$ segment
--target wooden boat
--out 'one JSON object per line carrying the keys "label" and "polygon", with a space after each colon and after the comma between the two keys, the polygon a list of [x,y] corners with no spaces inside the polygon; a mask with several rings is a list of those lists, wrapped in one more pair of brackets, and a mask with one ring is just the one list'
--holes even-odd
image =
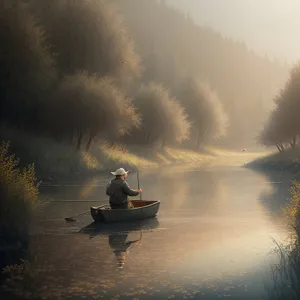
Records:
{"label": "wooden boat", "polygon": [[131,200],[131,202],[134,207],[130,209],[112,209],[108,206],[92,207],[90,208],[91,215],[95,222],[102,222],[109,223],[124,222],[147,219],[151,218],[156,216],[158,212],[160,204],[160,201],[140,200]]}

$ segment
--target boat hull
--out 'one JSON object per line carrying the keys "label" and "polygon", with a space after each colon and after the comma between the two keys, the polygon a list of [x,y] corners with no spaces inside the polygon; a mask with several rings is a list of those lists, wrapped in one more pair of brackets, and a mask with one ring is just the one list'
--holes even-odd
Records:
{"label": "boat hull", "polygon": [[110,207],[91,207],[91,215],[95,222],[113,223],[140,220],[151,218],[156,216],[158,212],[160,205],[160,201],[131,200],[132,205],[133,203],[134,208],[128,209],[110,209]]}

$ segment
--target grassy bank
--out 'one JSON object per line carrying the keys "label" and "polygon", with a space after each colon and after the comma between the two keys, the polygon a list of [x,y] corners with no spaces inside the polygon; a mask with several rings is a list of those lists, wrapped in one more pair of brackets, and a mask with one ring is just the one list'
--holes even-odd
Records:
{"label": "grassy bank", "polygon": [[245,165],[247,167],[254,169],[270,171],[274,170],[275,171],[283,171],[292,173],[296,176],[300,175],[300,148],[298,147],[294,149],[290,149],[286,151],[281,153],[277,152],[258,158]]}
{"label": "grassy bank", "polygon": [[81,151],[76,151],[75,148],[65,144],[59,143],[49,138],[37,136],[15,130],[2,128],[0,131],[0,140],[10,142],[10,153],[14,153],[20,160],[21,167],[22,166],[34,163],[37,176],[41,180],[46,181],[67,176],[90,174],[113,169],[121,166],[126,168],[139,169],[156,167],[167,164],[182,163],[189,163],[204,164],[213,161],[219,154],[211,151],[204,153],[196,152],[191,150],[169,147],[153,149],[147,147],[118,145],[105,142],[94,145],[89,152]]}
{"label": "grassy bank", "polygon": [[88,152],[84,151],[76,151],[75,147],[65,144],[57,142],[51,138],[43,137],[38,137],[34,135],[16,130],[0,127],[0,141],[10,141],[10,153],[15,155],[20,158],[20,167],[34,163],[36,174],[39,180],[46,181],[74,176],[91,175],[97,173],[114,169],[120,167],[131,169],[136,169],[155,168],[161,166],[175,164],[194,164],[198,166],[218,166],[222,165],[237,166],[241,166],[267,154],[264,152],[239,152],[226,149],[219,149],[212,147],[208,147],[197,152],[189,149],[175,147],[153,148],[145,146],[128,145],[114,144],[103,141],[93,146]]}

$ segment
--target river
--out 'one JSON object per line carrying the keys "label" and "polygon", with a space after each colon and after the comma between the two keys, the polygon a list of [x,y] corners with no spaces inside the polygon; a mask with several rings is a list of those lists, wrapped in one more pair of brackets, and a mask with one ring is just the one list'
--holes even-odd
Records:
{"label": "river", "polygon": [[[228,298],[233,299],[268,299],[268,287],[272,285],[270,274],[270,267],[277,259],[272,252],[275,247],[274,240],[283,241],[287,238],[288,232],[281,210],[286,202],[290,180],[287,176],[273,173],[271,178],[248,169],[237,167],[219,167],[203,169],[187,167],[164,168],[141,172],[140,177],[144,199],[161,201],[160,211],[156,219],[122,228],[118,225],[109,225],[101,229],[90,226],[92,219],[88,214],[77,218],[77,222],[70,223],[65,222],[64,218],[84,212],[93,206],[107,202],[105,187],[111,176],[107,174],[81,182],[62,182],[58,184],[45,184],[41,186],[41,193],[50,199],[41,205],[35,217],[29,244],[29,253],[34,262],[36,292],[52,299],[129,299],[212,299]],[[132,187],[137,187],[135,174],[131,174],[127,180]]]}

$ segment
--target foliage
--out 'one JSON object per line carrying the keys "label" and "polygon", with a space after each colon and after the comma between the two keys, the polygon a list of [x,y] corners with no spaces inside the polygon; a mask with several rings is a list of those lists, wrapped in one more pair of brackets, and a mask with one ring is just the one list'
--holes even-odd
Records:
{"label": "foliage", "polygon": [[[96,76],[88,76],[82,72],[74,75],[66,77],[59,86],[54,96],[53,110],[57,112],[55,119],[57,119],[55,135],[63,137],[65,135],[77,140],[77,149],[79,150],[84,139],[86,138],[86,148],[89,149],[93,140],[100,135],[103,137],[112,137],[124,134],[134,127],[139,125],[140,119],[131,103],[130,99],[123,94],[109,78],[100,78]],[[50,114],[50,119],[54,114]],[[54,123],[53,119],[49,123]]]}
{"label": "foliage", "polygon": [[29,224],[31,211],[38,198],[38,184],[36,181],[34,165],[31,165],[21,170],[18,167],[19,162],[14,155],[9,155],[9,143],[3,141],[0,147],[0,229],[6,231],[19,233],[25,231]]}
{"label": "foliage", "polygon": [[291,199],[289,204],[287,208],[286,207],[286,212],[291,221],[291,225],[297,234],[300,241],[300,182],[294,181],[290,193],[291,191]]}
{"label": "foliage", "polygon": [[217,94],[211,89],[209,85],[190,78],[183,81],[177,90],[176,94],[185,108],[189,116],[189,120],[192,124],[193,139],[197,141],[196,148],[198,149],[200,145],[206,144],[226,134],[227,126],[227,118]]}
{"label": "foliage", "polygon": [[276,145],[279,151],[282,152],[286,149],[284,145],[287,139],[280,125],[281,122],[279,121],[282,117],[281,111],[276,107],[277,108],[273,109],[266,123],[265,124],[263,129],[259,137],[259,143],[264,145],[264,146],[268,147]]}
{"label": "foliage", "polygon": [[[43,135],[49,135],[63,142],[76,144],[78,150],[84,146],[88,151],[94,141],[104,138],[117,142],[118,135],[131,134],[130,141],[152,144],[156,143],[169,144],[181,143],[189,137],[197,142],[197,148],[225,135],[227,124],[223,106],[233,122],[229,132],[233,136],[234,131],[243,130],[243,125],[233,129],[234,124],[244,120],[238,101],[244,95],[249,95],[251,101],[243,100],[244,105],[259,97],[253,91],[257,87],[256,76],[249,76],[247,72],[240,72],[243,68],[243,60],[236,59],[239,63],[228,65],[229,58],[224,59],[209,49],[219,49],[219,44],[231,58],[233,51],[238,58],[245,54],[245,58],[247,69],[260,63],[268,70],[271,63],[249,54],[245,47],[226,41],[213,32],[197,26],[190,19],[171,7],[151,1],[64,0],[22,0],[1,10],[0,31],[1,47],[0,54],[1,121]],[[152,107],[152,112],[161,119],[157,122],[146,115],[144,98],[149,98],[151,93],[156,100],[160,97],[167,99],[158,109]],[[208,86],[190,79],[182,81],[187,75],[212,82],[222,100],[222,106],[216,93]],[[140,120],[131,102],[121,89],[135,98],[135,106],[139,108],[144,118]],[[229,72],[240,75],[244,80],[230,81],[235,76],[226,76]],[[272,63],[276,74],[281,72],[282,68]],[[232,90],[238,91],[231,102]],[[139,51],[143,60],[143,65],[135,49]],[[252,113],[262,109],[258,104]],[[132,82],[138,75],[142,75],[140,79]],[[264,74],[255,70],[251,74]],[[156,92],[152,82],[157,82]],[[149,18],[150,10],[155,19]],[[182,37],[182,42],[178,43],[178,37]],[[133,13],[133,6],[139,11]],[[145,93],[145,87],[152,91]],[[170,104],[175,105],[174,109],[170,109]],[[233,65],[240,71],[232,69]],[[143,129],[135,130],[142,125]],[[217,72],[214,65],[218,65]]]}
{"label": "foliage", "polygon": [[112,76],[116,78],[126,78],[140,74],[140,60],[134,49],[134,44],[127,32],[121,17],[109,1],[101,0],[77,0],[73,1],[63,0],[30,0],[32,11],[40,18],[40,22],[46,29],[49,37],[48,41],[57,55],[57,59],[59,68],[63,74],[71,75],[76,72],[84,70],[88,71],[89,75],[97,73],[100,76]]}
{"label": "foliage", "polygon": [[54,62],[45,43],[44,33],[42,28],[36,25],[36,21],[28,11],[27,6],[18,0],[15,4],[3,6],[0,10],[0,42],[1,46],[0,51],[0,119],[21,127],[29,127],[32,129],[37,125],[38,119],[38,111],[43,105],[43,97],[55,78]]}
{"label": "foliage", "polygon": [[[131,128],[139,125],[139,118],[129,100],[117,86],[125,83],[140,72],[140,63],[132,42],[128,35],[119,15],[109,2],[101,0],[72,1],[62,0],[45,1],[23,0],[9,6],[1,11],[0,28],[0,36],[3,46],[0,51],[0,69],[1,108],[0,118],[9,126],[16,125],[20,128],[43,135],[47,134],[61,141],[71,143],[76,143],[79,150],[84,142],[88,151],[93,141],[101,135],[113,138],[118,135],[128,132]],[[56,67],[60,76],[56,77]]]}
{"label": "foliage", "polygon": [[149,84],[141,86],[135,97],[134,103],[142,117],[142,124],[140,130],[132,134],[135,141],[139,140],[147,144],[154,144],[162,141],[163,145],[168,144],[180,143],[189,137],[190,124],[187,120],[187,116],[184,109],[175,98],[171,97],[168,90],[162,86],[154,83],[149,83]]}
{"label": "foliage", "polygon": [[287,144],[294,148],[297,144],[300,131],[300,123],[298,113],[300,106],[300,65],[296,65],[291,70],[290,77],[283,88],[274,100],[275,104],[275,108],[272,112],[266,125],[259,139],[262,144],[266,146],[276,145],[279,151],[283,152],[286,144]]}
{"label": "foliage", "polygon": [[[171,1],[123,0],[113,0],[119,7],[131,35],[135,41],[137,49],[143,59],[145,68],[144,77],[146,83],[150,80],[164,84],[173,92],[181,78],[189,76],[210,82],[217,91],[230,121],[227,135],[217,143],[225,145],[245,147],[245,143],[252,144],[254,139],[261,127],[261,120],[266,118],[272,104],[271,100],[288,76],[289,65],[272,60],[267,57],[261,57],[241,42],[228,38],[210,28],[201,26],[184,12],[176,8]],[[248,125],[251,119],[251,126]]]}
{"label": "foliage", "polygon": [[287,217],[290,222],[290,225],[292,229],[292,233],[290,241],[286,244],[280,244],[276,242],[276,252],[279,258],[279,264],[272,268],[273,284],[274,285],[270,291],[270,299],[282,300],[287,299],[299,299],[300,293],[300,182],[294,181],[291,188],[291,199],[289,204],[285,211]]}

